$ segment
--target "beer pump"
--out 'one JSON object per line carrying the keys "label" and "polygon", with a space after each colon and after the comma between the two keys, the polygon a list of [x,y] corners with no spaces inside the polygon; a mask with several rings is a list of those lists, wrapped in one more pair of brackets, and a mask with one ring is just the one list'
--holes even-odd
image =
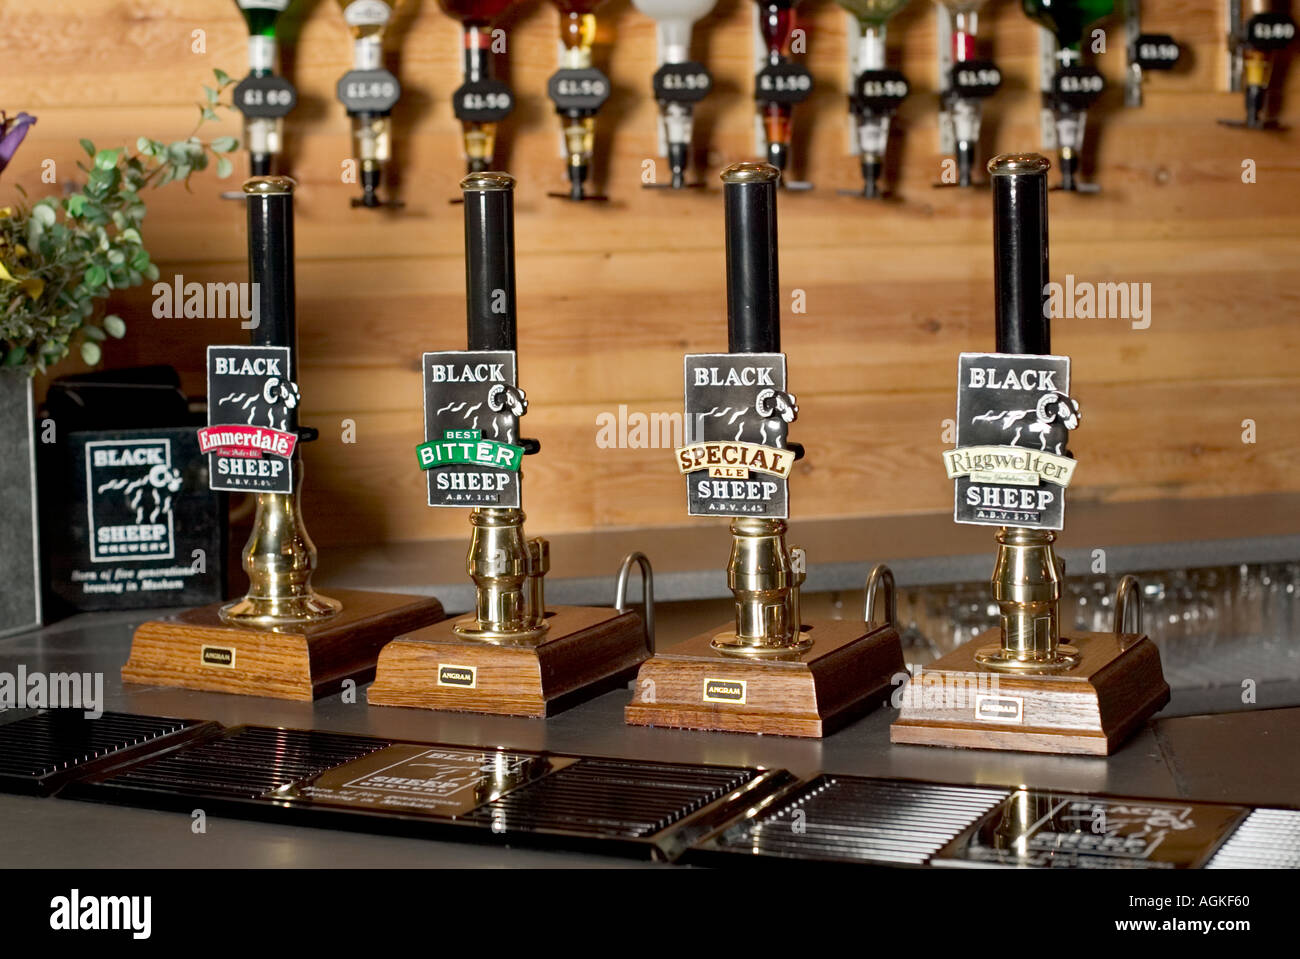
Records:
{"label": "beer pump", "polygon": [[318,554],[304,524],[301,508],[302,444],[315,439],[318,431],[298,425],[299,392],[295,297],[292,180],[281,176],[254,177],[243,185],[247,197],[250,280],[256,298],[250,345],[208,347],[208,425],[199,431],[200,450],[209,456],[209,484],[213,490],[255,495],[256,508],[252,531],[242,556],[250,587],[243,598],[144,623],[135,631],[130,657],[121,672],[124,682],[307,700],[339,691],[345,684],[369,681],[381,646],[400,633],[442,619],[442,606],[435,598],[335,589],[331,598],[317,593],[311,585]]}
{"label": "beer pump", "polygon": [[514,97],[509,87],[494,76],[493,25],[514,0],[438,0],[444,13],[461,23],[463,83],[452,95],[453,112],[462,126],[462,141],[468,173],[485,172],[493,167],[498,126],[514,109]]}
{"label": "beer pump", "polygon": [[[548,540],[525,537],[521,494],[523,457],[540,452],[538,441],[520,438],[520,422],[529,405],[518,383],[516,342],[513,177],[488,171],[463,178],[467,295],[467,350],[423,354],[426,442],[417,447],[419,466],[427,471],[429,506],[470,509],[471,536],[465,567],[476,588],[473,613],[398,637],[382,651],[368,696],[370,704],[539,717],[549,716],[586,697],[626,684],[653,645],[653,599],[650,563],[640,552],[627,556],[618,579],[615,608],[547,606],[543,581],[551,566]],[[644,619],[626,606],[627,575],[639,563],[643,575]]]}
{"label": "beer pump", "polygon": [[[726,579],[735,599],[734,621],[655,655],[642,666],[624,717],[629,724],[819,737],[879,703],[885,690],[903,670],[901,647],[891,612],[883,623],[802,620],[799,595],[807,573],[803,550],[786,545],[789,476],[804,448],[786,439],[799,410],[786,382],[786,360],[780,346],[776,216],[779,170],[766,163],[736,163],[723,172],[726,237],[728,352],[685,356],[686,445],[676,451],[679,471],[686,476],[689,515],[730,518],[732,544]],[[868,588],[872,606],[883,587],[886,610],[893,610],[893,582],[884,566],[872,572]]]}
{"label": "beer pump", "polygon": [[378,192],[383,180],[386,167],[392,157],[391,138],[391,112],[400,98],[401,90],[399,81],[383,64],[384,39],[397,14],[405,9],[410,0],[337,0],[353,39],[354,67],[339,80],[336,93],[352,122],[353,156],[363,195],[352,200],[352,205],[373,208],[402,205],[381,199]]}
{"label": "beer pump", "polygon": [[[659,112],[660,153],[667,155],[671,172],[670,188],[681,189],[687,186],[685,175],[689,165],[695,105],[709,93],[712,87],[712,78],[705,64],[689,59],[693,24],[713,10],[716,0],[633,0],[637,10],[656,21],[659,66],[651,81]],[[644,186],[662,186],[655,181]]]}
{"label": "beer pump", "polygon": [[1123,577],[1116,596],[1114,633],[1062,633],[1059,610],[1064,566],[1053,549],[1057,531],[1063,528],[1065,493],[1077,466],[1067,444],[1080,419],[1079,403],[1071,396],[1070,357],[1052,354],[1048,310],[1047,175],[1050,164],[1042,155],[1001,155],[988,163],[994,198],[996,353],[962,353],[959,359],[956,448],[943,453],[948,477],[955,481],[955,522],[996,527],[998,548],[991,585],[1001,625],[924,667],[905,689],[899,718],[891,727],[892,742],[1060,753],[1109,754],[1170,700],[1157,648],[1141,629],[1140,591],[1134,577]]}
{"label": "beer pump", "polygon": [[1244,120],[1219,120],[1222,125],[1255,130],[1281,129],[1276,120],[1268,117],[1266,109],[1268,93],[1279,54],[1291,44],[1296,34],[1296,25],[1290,14],[1288,0],[1223,0],[1227,4],[1229,87],[1232,92],[1244,91],[1246,115]]}

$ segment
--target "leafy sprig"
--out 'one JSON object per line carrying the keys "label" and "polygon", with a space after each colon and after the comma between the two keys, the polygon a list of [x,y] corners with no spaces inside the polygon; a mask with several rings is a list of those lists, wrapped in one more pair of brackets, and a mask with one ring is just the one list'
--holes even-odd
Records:
{"label": "leafy sprig", "polygon": [[191,176],[215,163],[217,176],[224,178],[232,172],[231,154],[240,147],[237,138],[226,136],[205,140],[199,135],[205,125],[220,119],[220,111],[232,109],[220,97],[235,81],[217,69],[214,86],[205,86],[198,122],[190,135],[171,144],[141,136],[132,148],[98,149],[89,139],[79,141],[88,158],[77,163],[85,182],[63,198],[45,197],[28,205],[25,191],[16,187],[22,199],[12,206],[0,208],[0,365],[34,374],[65,358],[75,344],[87,365],[96,365],[102,357],[101,341],[124,336],[127,324],[113,313],[96,319],[110,293],[158,279],[159,272],[145,245],[140,229],[148,209],[142,191],[179,181],[188,187]]}

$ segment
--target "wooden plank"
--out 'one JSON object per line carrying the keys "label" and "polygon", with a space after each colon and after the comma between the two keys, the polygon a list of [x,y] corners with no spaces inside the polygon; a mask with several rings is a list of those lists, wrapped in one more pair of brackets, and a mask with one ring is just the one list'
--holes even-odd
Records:
{"label": "wooden plank", "polygon": [[[1146,30],[1172,33],[1188,51],[1177,72],[1148,76],[1144,108],[1122,108],[1124,27],[1112,17],[1100,66],[1112,86],[1091,119],[1086,177],[1104,185],[1100,196],[1051,196],[1053,277],[1151,284],[1152,326],[1135,331],[1125,319],[1056,321],[1055,348],[1071,354],[1086,419],[1076,444],[1082,463],[1074,503],[1296,491],[1298,438],[1278,399],[1296,387],[1295,265],[1300,255],[1300,158],[1296,134],[1225,130],[1214,121],[1242,114],[1241,96],[1221,91],[1223,41],[1217,1],[1170,0],[1143,11]],[[531,524],[550,531],[682,524],[681,485],[667,450],[602,450],[594,442],[598,413],[680,411],[681,353],[719,348],[723,338],[722,218],[716,171],[753,153],[752,3],[724,2],[696,29],[694,53],[714,70],[717,91],[697,111],[697,139],[711,189],[678,195],[639,189],[643,161],[654,158],[656,108],[647,91],[654,58],[654,25],[623,0],[601,8],[598,62],[612,75],[615,96],[600,118],[599,177],[614,198],[607,206],[561,204],[542,195],[562,184],[556,120],[543,91],[555,63],[556,12],[551,4],[523,5],[508,20],[510,70],[520,107],[502,128],[503,163],[517,174],[521,372],[533,403],[528,432],[545,440],[545,453],[527,465]],[[955,353],[991,346],[990,202],[987,192],[938,191],[934,4],[914,2],[890,23],[889,48],[915,89],[896,122],[899,203],[873,205],[835,194],[860,180],[845,139],[846,14],[833,3],[808,5],[803,12],[817,93],[796,112],[796,170],[820,188],[781,197],[782,289],[788,303],[801,290],[807,312],[786,311],[784,339],[802,409],[795,435],[811,449],[794,489],[796,516],[893,516],[947,509],[952,494],[938,463],[942,422],[952,416]],[[353,210],[339,170],[350,154],[349,123],[333,96],[336,78],[349,67],[350,46],[335,3],[296,4],[283,59],[302,96],[285,129],[295,178],[305,420],[323,427],[324,439],[309,449],[308,505],[322,544],[463,536],[463,515],[426,509],[411,452],[420,435],[418,354],[463,343],[462,214],[449,204],[462,170],[458,129],[447,100],[459,77],[456,25],[431,2],[419,4],[390,40],[390,60],[407,90],[394,119],[401,212]],[[196,100],[213,67],[243,72],[245,31],[230,0],[154,0],[150,3],[51,0],[36,7],[5,3],[6,109],[36,112],[40,120],[3,180],[41,196],[73,178],[83,135],[110,147],[144,134],[174,140],[193,128]],[[218,196],[238,182],[207,175],[152,195],[144,235],[166,279],[230,282],[246,278],[243,208]],[[1017,3],[982,10],[982,43],[1005,70],[1005,88],[986,105],[986,152],[1038,147],[1037,34]],[[112,299],[129,324],[127,339],[105,344],[109,364],[174,363],[191,392],[202,391],[204,345],[244,339],[233,318],[155,319],[153,290],[143,287]],[[1293,62],[1279,79],[1284,113],[1292,119],[1300,99],[1300,70]],[[1258,420],[1259,444],[1240,443],[1241,420]],[[60,183],[42,183],[43,161],[53,160]],[[356,423],[357,444],[340,442],[345,419]],[[1258,183],[1240,182],[1245,159],[1255,162]],[[205,52],[192,51],[193,30],[204,30]],[[218,130],[239,134],[235,118]]]}
{"label": "wooden plank", "polygon": [[[1300,427],[1275,398],[1300,386],[1292,379],[1210,383],[1198,388],[1196,415],[1188,415],[1186,384],[1075,384],[1085,417],[1071,444],[1081,463],[1070,497],[1073,504],[1238,495],[1243,491],[1293,491],[1300,464]],[[944,421],[954,416],[951,391],[929,393],[815,397],[804,401],[791,435],[809,450],[793,474],[792,513],[797,518],[892,516],[951,509],[952,488],[941,467]],[[420,413],[413,410],[359,415],[319,412],[303,420],[321,428],[323,438],[306,449],[305,501],[309,528],[318,543],[373,544],[386,541],[437,539],[463,535],[468,526],[463,511],[425,507],[424,477],[415,465],[414,448],[422,439]],[[524,433],[542,440],[543,452],[525,462],[525,506],[534,532],[682,525],[684,485],[664,437],[658,449],[598,446],[598,416],[610,411],[597,406],[537,406],[530,410]],[[355,443],[344,443],[339,423],[344,417],[355,421]],[[1257,443],[1244,444],[1242,422],[1255,421]],[[681,407],[666,404],[642,410],[671,414]]]}

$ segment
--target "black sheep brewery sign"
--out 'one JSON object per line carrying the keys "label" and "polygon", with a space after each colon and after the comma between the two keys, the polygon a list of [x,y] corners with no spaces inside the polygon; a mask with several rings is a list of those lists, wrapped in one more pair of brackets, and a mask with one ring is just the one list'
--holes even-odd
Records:
{"label": "black sheep brewery sign", "polygon": [[956,448],[943,453],[948,478],[955,480],[955,520],[960,523],[1056,530],[1063,528],[1065,491],[1072,479],[1076,463],[1068,451],[1068,437],[1080,419],[1078,405],[1069,395],[1069,358],[1064,356],[985,353],[962,353],[959,360]]}
{"label": "black sheep brewery sign", "polygon": [[788,428],[798,414],[794,396],[787,391],[785,354],[775,353],[688,354],[685,358],[686,445],[676,450],[679,471],[687,477],[688,515],[772,518],[788,518],[788,479],[796,457],[786,444]]}
{"label": "black sheep brewery sign", "polygon": [[299,390],[289,378],[290,356],[289,347],[258,346],[212,346],[208,348],[208,426],[198,431],[200,451],[210,456],[210,489],[230,492],[289,493],[293,491],[292,459],[297,442],[296,421]]}
{"label": "black sheep brewery sign", "polygon": [[517,386],[516,355],[513,351],[444,351],[423,354],[425,442],[416,448],[419,465],[427,473],[429,506],[520,508],[520,468],[524,451],[519,436],[519,419],[528,410],[525,395]]}

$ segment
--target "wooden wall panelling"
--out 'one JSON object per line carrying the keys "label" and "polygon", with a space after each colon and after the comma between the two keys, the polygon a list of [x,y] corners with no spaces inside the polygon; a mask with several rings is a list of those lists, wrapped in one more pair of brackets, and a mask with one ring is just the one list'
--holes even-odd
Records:
{"label": "wooden wall panelling", "polygon": [[[1102,184],[1100,196],[1052,195],[1052,277],[1151,283],[1152,326],[1135,331],[1125,319],[1057,321],[1055,347],[1072,355],[1085,418],[1075,444],[1083,463],[1073,500],[1117,501],[1297,490],[1295,417],[1296,285],[1300,238],[1300,172],[1295,133],[1263,134],[1226,129],[1214,121],[1242,114],[1241,96],[1218,91],[1223,51],[1217,2],[1169,0],[1144,9],[1144,29],[1173,34],[1188,50],[1177,72],[1148,75],[1144,108],[1122,108],[1124,41],[1121,20],[1111,20],[1101,67],[1111,86],[1088,128],[1095,149],[1084,175]],[[603,5],[597,61],[611,74],[616,94],[600,117],[601,183],[611,204],[572,206],[543,196],[564,181],[544,80],[555,67],[556,10],[536,0],[521,4],[509,21],[509,74],[521,104],[501,131],[509,168],[517,177],[521,378],[532,400],[528,432],[544,440],[544,454],[527,462],[529,525],[540,532],[683,523],[681,481],[666,450],[602,449],[594,442],[599,413],[680,411],[681,353],[719,348],[724,341],[721,200],[716,188],[677,195],[639,189],[642,161],[655,156],[654,26],[624,0]],[[796,111],[796,173],[818,183],[813,193],[781,198],[782,290],[804,292],[808,312],[786,315],[784,340],[802,413],[794,431],[810,450],[794,492],[796,517],[897,515],[950,510],[951,489],[939,468],[941,422],[953,414],[956,352],[991,347],[991,224],[988,192],[931,189],[939,174],[934,72],[935,4],[916,0],[890,24],[890,52],[914,85],[894,131],[900,203],[872,204],[835,194],[860,182],[844,124],[846,17],[830,0],[801,4],[818,93]],[[297,0],[285,63],[303,98],[286,126],[296,197],[304,416],[324,434],[308,451],[307,502],[321,545],[464,535],[460,512],[428,510],[410,452],[420,438],[419,353],[464,342],[460,209],[447,203],[464,168],[448,97],[459,81],[456,25],[430,0],[421,0],[390,45],[390,61],[406,89],[395,115],[399,212],[353,210],[338,173],[350,150],[348,122],[332,93],[351,56],[338,8],[325,0]],[[175,139],[192,128],[199,88],[215,68],[244,72],[244,29],[231,0],[2,0],[4,109],[32,111],[40,121],[1,183],[41,195],[40,161],[51,157],[71,177],[83,135],[106,147],[146,134]],[[145,236],[166,280],[227,281],[245,278],[243,208],[217,196],[232,185],[208,174],[151,196]],[[753,153],[751,0],[725,0],[697,27],[694,52],[716,74],[717,90],[699,109],[696,144],[712,185],[720,166]],[[982,42],[1008,79],[986,108],[983,153],[1037,148],[1036,34],[1015,1],[993,0],[982,13]],[[151,290],[117,294],[112,305],[128,319],[128,338],[106,345],[109,364],[172,362],[192,392],[202,390],[204,345],[242,340],[236,319],[154,319]],[[1289,64],[1281,103],[1291,123],[1300,107],[1300,66]],[[1258,444],[1241,443],[1241,421],[1257,420]],[[357,422],[357,444],[339,441],[341,420]],[[1240,182],[1244,159],[1255,161],[1258,183]],[[192,30],[205,30],[206,53],[191,52]]]}

